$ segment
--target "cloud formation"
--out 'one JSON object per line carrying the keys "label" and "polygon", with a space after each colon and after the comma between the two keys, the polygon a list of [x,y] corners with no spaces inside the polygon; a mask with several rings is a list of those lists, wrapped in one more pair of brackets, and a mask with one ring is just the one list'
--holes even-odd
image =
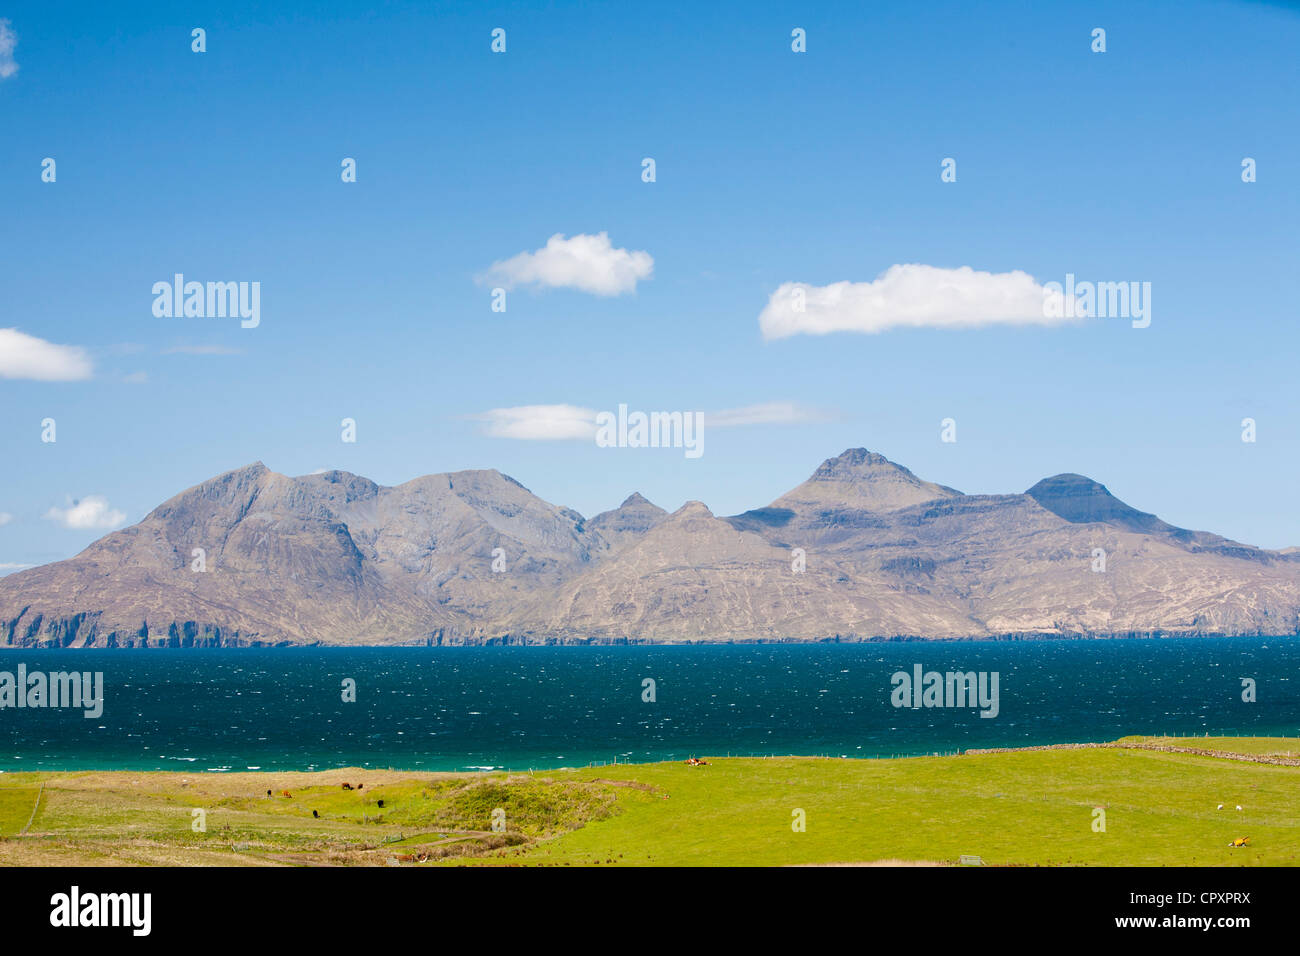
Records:
{"label": "cloud formation", "polygon": [[712,427],[729,427],[762,424],[790,424],[823,421],[829,417],[825,412],[788,402],[771,402],[737,408],[706,412],[704,416],[706,424]]}
{"label": "cloud formation", "polygon": [[161,353],[165,355],[176,354],[199,355],[235,355],[244,354],[242,349],[219,345],[183,345],[167,348]]}
{"label": "cloud formation", "polygon": [[[820,335],[836,332],[878,333],[894,328],[967,328],[998,324],[1025,325],[1060,325],[1075,320],[1064,316],[1064,295],[1046,289],[1025,272],[1019,270],[1003,273],[977,271],[968,266],[950,269],[920,264],[895,264],[871,282],[840,282],[820,287],[791,281],[783,284],[772,294],[758,321],[764,338],[771,340],[802,334]],[[1053,297],[1060,299],[1054,316],[1050,304]]]}
{"label": "cloud formation", "polygon": [[21,332],[14,328],[0,329],[0,377],[44,381],[67,381],[87,379],[92,375],[93,366],[85,351],[80,347],[54,344]]}
{"label": "cloud formation", "polygon": [[[493,409],[473,417],[485,423],[483,431],[487,436],[530,440],[594,440],[597,432],[597,410],[573,405],[533,405]],[[825,413],[786,402],[775,402],[703,413],[703,420],[706,427],[719,428],[761,424],[786,424],[825,420]]]}
{"label": "cloud formation", "polygon": [[597,410],[562,404],[558,405],[535,405],[493,409],[475,417],[485,422],[484,433],[492,437],[534,440],[595,439]]}
{"label": "cloud formation", "polygon": [[0,526],[6,525],[12,521],[12,515],[6,512],[0,512]]}
{"label": "cloud formation", "polygon": [[558,233],[549,238],[545,246],[533,252],[522,252],[508,259],[494,263],[478,281],[497,285],[510,289],[520,284],[554,288],[571,288],[597,295],[613,296],[634,292],[638,281],[647,279],[652,275],[654,261],[648,252],[613,247],[606,232],[597,235],[579,234],[567,239]]}
{"label": "cloud formation", "polygon": [[71,530],[101,530],[114,528],[126,521],[125,512],[111,508],[106,498],[99,495],[91,495],[78,500],[72,500],[67,508],[51,507],[43,517],[52,520]]}
{"label": "cloud formation", "polygon": [[12,29],[11,21],[4,19],[0,19],[0,79],[9,78],[18,72],[19,67],[14,58],[14,53],[17,43],[17,35]]}

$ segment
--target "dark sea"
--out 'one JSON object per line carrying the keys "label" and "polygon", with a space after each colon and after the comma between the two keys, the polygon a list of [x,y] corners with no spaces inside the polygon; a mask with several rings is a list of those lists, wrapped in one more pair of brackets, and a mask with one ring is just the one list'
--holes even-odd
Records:
{"label": "dark sea", "polygon": [[[1300,735],[1300,638],[766,645],[342,649],[0,651],[0,671],[102,671],[103,715],[88,720],[80,709],[0,708],[0,771],[98,769],[227,771],[323,769],[348,766],[432,770],[521,769],[685,759],[689,755],[826,755],[864,758],[954,752],[963,749],[1109,740],[1129,734]],[[998,713],[981,718],[979,707],[894,706],[892,674],[922,670],[998,673]],[[1255,702],[1243,701],[1243,677],[1255,681]],[[344,680],[355,680],[356,702],[343,702]],[[647,677],[654,681],[654,702],[644,700]]]}

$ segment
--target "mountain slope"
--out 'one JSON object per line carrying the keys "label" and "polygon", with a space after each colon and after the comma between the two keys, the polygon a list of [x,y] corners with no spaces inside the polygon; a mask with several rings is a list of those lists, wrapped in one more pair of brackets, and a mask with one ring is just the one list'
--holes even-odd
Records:
{"label": "mountain slope", "polygon": [[650,502],[638,493],[633,493],[616,509],[599,514],[588,522],[588,526],[616,549],[639,538],[668,517],[668,512]]}
{"label": "mountain slope", "polygon": [[670,514],[636,494],[592,519],[539,499],[511,477],[489,470],[430,475],[390,488],[342,471],[290,478],[256,463],[207,480],[163,503],[136,525],[104,536],[76,557],[0,578],[0,645],[112,646],[277,643],[355,644],[592,641],[786,640],[1167,634],[1300,634],[1300,562],[1295,555],[1253,548],[1209,533],[1180,529],[1125,504],[1084,475],[1057,475],[1020,495],[967,495],[928,481],[866,449],[849,449],[767,507],[720,519],[696,501]]}
{"label": "mountain slope", "polygon": [[347,526],[299,481],[269,471],[260,462],[211,479],[165,502],[137,525],[107,535],[70,560],[41,567],[0,581],[0,642],[120,645],[155,643],[329,642],[335,635],[354,635],[359,642],[379,641],[391,633],[427,632],[447,625],[453,616],[406,590],[391,587],[361,553]]}
{"label": "mountain slope", "polygon": [[1271,553],[1206,532],[1191,531],[1171,525],[1150,514],[1138,511],[1113,496],[1104,485],[1078,474],[1060,474],[1040,481],[1025,492],[1045,508],[1072,523],[1100,522],[1139,533],[1160,536],[1194,550],[1202,550],[1267,562]]}

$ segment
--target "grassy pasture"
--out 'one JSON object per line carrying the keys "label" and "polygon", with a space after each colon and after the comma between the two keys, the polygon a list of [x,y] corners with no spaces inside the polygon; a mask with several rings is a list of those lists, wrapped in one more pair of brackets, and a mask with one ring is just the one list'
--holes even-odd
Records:
{"label": "grassy pasture", "polygon": [[[663,763],[510,774],[430,774],[399,771],[337,770],[320,773],[24,773],[0,775],[0,865],[137,864],[250,865],[520,865],[766,865],[898,862],[953,864],[964,854],[979,855],[987,865],[1294,865],[1300,862],[1300,767],[1157,749],[1179,747],[1243,755],[1297,756],[1300,740],[1292,738],[1127,738],[1116,746],[877,760],[791,757],[710,759],[708,766]],[[18,836],[31,815],[41,783],[45,790],[28,833]],[[1250,847],[1232,850],[1230,841],[1247,835]],[[196,810],[202,810],[203,830],[195,830]],[[794,830],[799,810],[806,828]],[[493,810],[505,815],[494,829]]]}

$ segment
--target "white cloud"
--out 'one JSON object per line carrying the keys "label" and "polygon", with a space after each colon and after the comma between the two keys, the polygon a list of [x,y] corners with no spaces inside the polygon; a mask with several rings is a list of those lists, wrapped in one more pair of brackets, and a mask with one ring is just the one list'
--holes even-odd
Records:
{"label": "white cloud", "polygon": [[17,36],[12,29],[11,22],[6,19],[0,19],[0,79],[4,79],[13,75],[18,71],[19,67],[14,58],[14,52],[17,42]]}
{"label": "white cloud", "polygon": [[597,411],[570,405],[533,405],[493,409],[475,417],[486,422],[485,433],[492,437],[534,440],[595,439]]}
{"label": "white cloud", "polygon": [[146,384],[148,381],[148,374],[143,371],[137,371],[123,376],[123,381],[128,384]]}
{"label": "white cloud", "polygon": [[94,366],[81,347],[54,344],[21,332],[14,328],[0,329],[0,377],[14,379],[26,379],[44,381],[69,381],[90,378]]}
{"label": "white cloud", "polygon": [[826,420],[828,416],[823,412],[787,402],[773,402],[704,413],[704,421],[708,427],[729,427],[760,424],[791,424]]}
{"label": "white cloud", "polygon": [[[801,334],[818,335],[842,331],[876,333],[898,327],[965,328],[994,324],[1053,325],[1066,323],[1063,294],[1049,292],[1024,271],[991,274],[965,266],[951,270],[920,264],[893,265],[872,282],[845,281],[823,286],[786,282],[773,293],[758,320],[765,340]],[[1054,318],[1046,305],[1051,295],[1060,300]],[[798,309],[800,293],[803,298],[803,309]]]}
{"label": "white cloud", "polygon": [[[492,437],[532,440],[593,440],[597,432],[597,410],[571,405],[534,405],[493,409],[473,417],[486,423],[484,433]],[[703,413],[703,421],[707,427],[720,428],[760,424],[786,424],[825,420],[825,413],[786,402],[775,402]]]}
{"label": "white cloud", "polygon": [[506,260],[495,262],[478,281],[497,284],[507,288],[529,284],[547,287],[567,287],[598,295],[613,296],[635,291],[637,281],[650,278],[653,268],[653,259],[648,252],[613,248],[606,232],[596,235],[580,234],[568,239],[558,233],[549,238],[545,247],[532,252],[523,252]]}
{"label": "white cloud", "polygon": [[0,577],[26,568],[35,566],[25,563],[7,562],[0,562]]}
{"label": "white cloud", "polygon": [[6,525],[12,521],[12,515],[8,513],[4,512],[0,512],[0,526]]}
{"label": "white cloud", "polygon": [[90,530],[111,529],[123,523],[126,519],[126,514],[119,510],[111,508],[106,498],[98,495],[91,495],[78,500],[70,500],[68,508],[50,508],[43,517],[57,522],[66,528],[74,530]]}
{"label": "white cloud", "polygon": [[162,354],[214,355],[233,355],[244,354],[242,349],[218,345],[196,345],[194,346],[176,346],[164,350]]}

